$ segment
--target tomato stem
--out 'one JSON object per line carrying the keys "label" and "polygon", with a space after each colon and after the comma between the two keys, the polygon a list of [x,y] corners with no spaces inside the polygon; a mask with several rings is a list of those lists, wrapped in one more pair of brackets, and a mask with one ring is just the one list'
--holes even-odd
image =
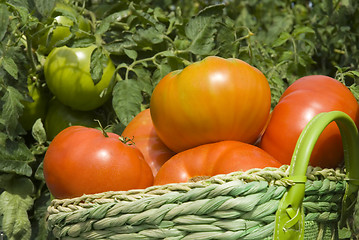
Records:
{"label": "tomato stem", "polygon": [[103,127],[101,123],[98,119],[93,120],[96,121],[99,125],[100,129],[101,127],[102,132],[105,137],[109,137],[107,133]]}
{"label": "tomato stem", "polygon": [[131,138],[127,137],[120,136],[119,139],[121,142],[127,145],[135,145],[134,140],[133,142],[134,137]]}
{"label": "tomato stem", "polygon": [[36,72],[36,66],[35,61],[34,54],[32,50],[32,40],[30,36],[29,38],[29,34],[27,35],[26,36],[27,48],[27,52],[30,62],[31,68],[33,72]]}

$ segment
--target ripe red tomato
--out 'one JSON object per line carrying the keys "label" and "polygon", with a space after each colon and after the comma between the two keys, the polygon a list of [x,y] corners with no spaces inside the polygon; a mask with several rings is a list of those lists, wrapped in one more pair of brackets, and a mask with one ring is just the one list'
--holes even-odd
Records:
{"label": "ripe red tomato", "polygon": [[127,137],[134,140],[135,145],[142,153],[146,161],[151,168],[154,176],[155,176],[160,168],[168,159],[172,157],[175,153],[168,148],[159,138],[154,128],[151,117],[150,109],[146,109],[141,112],[127,125],[122,134],[123,137]]}
{"label": "ripe red tomato", "polygon": [[119,140],[119,135],[110,132],[106,137],[100,130],[79,126],[71,126],[60,132],[53,140],[50,144],[44,158],[43,170],[46,183],[50,191],[55,198],[68,198],[77,197],[86,194],[90,194],[108,191],[118,191],[145,188],[151,186],[153,182],[153,176],[150,168],[144,159],[142,153],[133,145],[129,145],[125,144]]}
{"label": "ripe red tomato", "polygon": [[236,140],[248,143],[254,143],[265,126],[270,112],[271,98],[270,88],[266,77],[257,69],[238,59],[224,59],[219,57],[211,56],[199,62],[186,67],[181,71],[177,71],[170,73],[163,78],[154,89],[150,104],[152,119],[157,133],[163,142],[173,151],[178,152],[203,144],[225,140]]}
{"label": "ripe red tomato", "polygon": [[[336,110],[345,112],[354,120],[357,126],[359,125],[359,106],[355,98],[348,88],[338,81],[327,76],[317,75],[303,77],[299,79],[286,89],[275,108],[273,109],[271,118],[261,140],[260,147],[270,154],[279,161],[284,164],[290,164],[291,158],[298,138],[303,129],[312,118],[319,113]],[[312,154],[310,161],[310,165],[325,168],[336,168],[342,160],[343,151],[340,133],[338,128],[335,123],[331,123],[324,131],[318,140]]]}
{"label": "ripe red tomato", "polygon": [[254,168],[279,167],[282,165],[271,156],[260,148],[253,145],[237,141],[222,141],[217,143],[206,144],[178,153],[171,158],[161,167],[156,176],[154,182],[155,185],[159,185],[171,183],[187,182],[190,178],[201,176],[214,176],[220,174],[226,174],[237,171],[245,171]]}

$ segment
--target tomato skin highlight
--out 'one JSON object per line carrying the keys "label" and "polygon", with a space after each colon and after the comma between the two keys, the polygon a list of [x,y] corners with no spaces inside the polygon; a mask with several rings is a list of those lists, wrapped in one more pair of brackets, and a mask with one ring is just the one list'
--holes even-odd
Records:
{"label": "tomato skin highlight", "polygon": [[86,194],[91,194],[109,191],[126,191],[132,189],[141,189],[151,186],[153,182],[153,176],[150,168],[144,159],[143,155],[135,146],[122,143],[119,139],[119,135],[112,133],[107,133],[109,137],[105,137],[101,131],[96,129],[79,126],[71,126],[58,134],[50,144],[44,159],[44,175],[46,183],[52,195],[56,198],[60,199],[77,197]]}
{"label": "tomato skin highlight", "polygon": [[93,45],[85,48],[71,48],[64,46],[65,47],[54,48],[46,59],[44,66],[44,72],[47,85],[50,90],[60,102],[74,109],[82,111],[88,111],[93,110],[103,105],[111,96],[113,87],[115,83],[112,78],[115,73],[115,67],[109,57],[106,67],[104,68],[101,80],[95,85],[91,77],[90,68],[91,55],[95,48],[95,46]]}
{"label": "tomato skin highlight", "polygon": [[226,174],[237,171],[246,171],[253,168],[280,167],[282,164],[260,148],[253,145],[237,141],[222,141],[214,143],[206,144],[178,153],[171,158],[161,167],[156,176],[154,181],[154,185],[161,185],[171,183],[188,182],[189,179],[200,176],[214,176],[220,174]]}
{"label": "tomato skin highlight", "polygon": [[[261,148],[273,156],[279,161],[284,164],[290,164],[292,155],[299,136],[304,128],[313,117],[322,112],[327,112],[336,110],[345,112],[353,119],[357,126],[359,126],[359,106],[355,98],[348,88],[338,81],[327,76],[317,75],[313,75],[300,78],[285,90],[278,103],[273,110],[271,119],[262,137],[260,144]],[[343,161],[343,151],[341,137],[337,125],[333,122],[327,126],[319,138],[313,150],[310,160],[310,165],[325,168],[336,168]]]}
{"label": "tomato skin highlight", "polygon": [[158,136],[155,129],[151,118],[150,109],[145,109],[138,114],[134,118],[126,127],[121,135],[128,138],[133,139],[135,145],[142,153],[146,161],[151,168],[154,176],[155,176],[162,165],[175,154],[175,153],[168,148],[161,140]]}
{"label": "tomato skin highlight", "polygon": [[162,79],[155,88],[151,98],[150,106],[152,119],[158,135],[165,144],[176,153],[202,144],[226,140],[236,140],[248,143],[254,143],[264,127],[269,116],[271,101],[270,87],[266,78],[259,70],[238,59],[225,59],[214,56],[210,56],[199,62],[189,65],[181,71],[171,72]]}

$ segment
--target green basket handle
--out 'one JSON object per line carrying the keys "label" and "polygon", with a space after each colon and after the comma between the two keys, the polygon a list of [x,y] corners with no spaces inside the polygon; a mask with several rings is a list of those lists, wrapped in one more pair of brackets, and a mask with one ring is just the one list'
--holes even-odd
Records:
{"label": "green basket handle", "polygon": [[342,138],[347,182],[345,193],[343,199],[340,223],[340,227],[343,227],[349,214],[353,213],[359,187],[359,139],[358,130],[352,119],[346,114],[340,111],[333,111],[331,112],[321,113],[315,116],[306,126],[302,132],[298,140],[294,151],[289,169],[289,177],[295,184],[289,188],[280,201],[276,216],[274,234],[274,240],[280,240],[303,239],[304,235],[304,214],[302,204],[305,192],[306,173],[312,151],[319,137],[328,124],[335,121],[340,131]]}

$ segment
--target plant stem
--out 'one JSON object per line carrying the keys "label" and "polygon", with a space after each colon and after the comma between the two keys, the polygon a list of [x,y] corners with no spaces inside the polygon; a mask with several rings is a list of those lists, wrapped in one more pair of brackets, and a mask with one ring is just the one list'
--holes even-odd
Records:
{"label": "plant stem", "polygon": [[98,119],[95,119],[95,120],[99,125],[101,129],[103,134],[105,137],[109,137],[107,133],[103,127],[101,123]]}
{"label": "plant stem", "polygon": [[26,36],[27,48],[27,53],[30,61],[32,72],[36,72],[36,65],[34,55],[32,51],[32,39]]}

